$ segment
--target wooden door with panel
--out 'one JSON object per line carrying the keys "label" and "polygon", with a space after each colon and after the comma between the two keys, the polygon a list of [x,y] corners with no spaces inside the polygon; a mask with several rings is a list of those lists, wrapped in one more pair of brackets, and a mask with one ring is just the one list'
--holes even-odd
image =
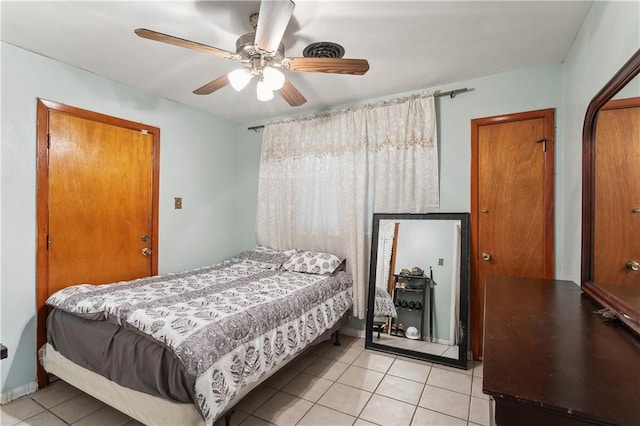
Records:
{"label": "wooden door with panel", "polygon": [[100,284],[137,278],[152,275],[152,264],[149,245],[152,234],[152,178],[153,138],[150,134],[93,121],[63,113],[50,112],[49,180],[49,293],[74,284],[83,283]]}
{"label": "wooden door with panel", "polygon": [[[38,108],[38,240],[37,267],[38,349],[46,342],[46,318],[48,311],[44,301],[54,292],[72,285],[84,283],[101,284],[133,279],[157,274],[157,263],[159,144],[158,128],[39,99]],[[47,385],[47,374],[39,367],[38,380],[40,387]]]}
{"label": "wooden door with panel", "polygon": [[482,356],[485,281],[488,276],[502,276],[552,278],[554,273],[553,238],[553,157],[554,109],[550,109],[472,120],[472,126],[472,314],[474,328],[472,332],[472,350],[476,359]]}

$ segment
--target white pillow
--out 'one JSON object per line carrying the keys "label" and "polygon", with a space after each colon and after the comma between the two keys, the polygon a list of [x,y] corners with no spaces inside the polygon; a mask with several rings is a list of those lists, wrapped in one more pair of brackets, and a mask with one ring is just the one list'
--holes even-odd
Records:
{"label": "white pillow", "polygon": [[277,269],[281,267],[285,261],[287,261],[296,250],[279,251],[263,246],[258,246],[243,252],[236,256],[236,258],[255,262],[259,262],[271,268],[269,269]]}

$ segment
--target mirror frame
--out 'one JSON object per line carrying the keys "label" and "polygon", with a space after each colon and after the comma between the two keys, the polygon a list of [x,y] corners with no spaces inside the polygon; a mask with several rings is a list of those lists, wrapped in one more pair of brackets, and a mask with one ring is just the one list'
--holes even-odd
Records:
{"label": "mirror frame", "polygon": [[[395,354],[399,354],[411,358],[433,362],[463,369],[468,369],[469,315],[470,273],[470,213],[419,213],[413,214],[373,213],[373,227],[371,249],[369,282],[365,342],[365,348]],[[459,344],[459,355],[457,359],[381,344],[373,341],[373,324],[374,312],[370,307],[375,305],[375,293],[371,288],[375,285],[376,277],[377,251],[379,232],[379,224],[381,220],[392,220],[450,220],[460,221],[461,226],[460,281],[460,316],[461,340]]]}
{"label": "mirror frame", "polygon": [[594,219],[595,163],[595,137],[598,114],[601,108],[608,102],[628,83],[640,73],[640,48],[632,56],[595,96],[589,105],[586,112],[583,130],[583,150],[582,217],[582,262],[581,279],[583,291],[593,298],[604,307],[612,310],[621,321],[631,328],[635,333],[640,334],[640,313],[636,310],[608,292],[594,281],[594,242],[593,223]]}

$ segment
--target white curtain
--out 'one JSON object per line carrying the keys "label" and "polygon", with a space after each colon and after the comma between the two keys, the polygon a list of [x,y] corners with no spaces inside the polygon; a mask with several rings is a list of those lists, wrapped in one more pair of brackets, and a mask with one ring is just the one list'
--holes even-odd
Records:
{"label": "white curtain", "polygon": [[265,125],[260,170],[256,228],[258,244],[280,249],[297,248],[335,253],[347,258],[347,268],[354,277],[354,316],[364,318],[366,311],[366,286],[368,279],[372,216],[373,212],[392,212],[412,213],[437,211],[439,206],[438,163],[435,108],[433,93]]}
{"label": "white curtain", "polygon": [[388,284],[390,273],[390,265],[393,249],[393,245],[396,225],[394,221],[388,220],[379,221],[377,254],[376,277],[376,287],[388,292]]}

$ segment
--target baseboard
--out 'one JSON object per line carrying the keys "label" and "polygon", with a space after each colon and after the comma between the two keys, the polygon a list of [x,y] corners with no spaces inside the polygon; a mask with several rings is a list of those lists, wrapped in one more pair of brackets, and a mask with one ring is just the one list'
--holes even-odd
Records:
{"label": "baseboard", "polygon": [[0,394],[0,404],[4,404],[21,397],[35,392],[38,388],[37,382],[32,382],[6,392]]}

